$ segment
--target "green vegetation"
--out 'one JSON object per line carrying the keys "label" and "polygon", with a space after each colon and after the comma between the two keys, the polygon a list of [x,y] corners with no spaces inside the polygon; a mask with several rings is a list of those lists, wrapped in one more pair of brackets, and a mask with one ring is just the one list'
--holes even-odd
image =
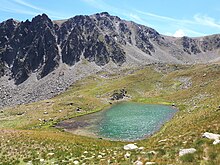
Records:
{"label": "green vegetation", "polygon": [[[220,145],[213,145],[211,140],[201,138],[202,133],[206,132],[220,133],[220,112],[219,108],[220,100],[220,65],[212,65],[205,65],[183,66],[173,65],[157,67],[152,65],[141,69],[125,70],[117,74],[110,74],[103,72],[97,74],[86,78],[73,84],[66,92],[51,99],[25,105],[21,105],[10,108],[5,108],[0,115],[0,164],[23,164],[28,163],[38,164],[43,162],[49,164],[55,163],[62,164],[73,164],[77,159],[80,163],[99,164],[131,164],[138,159],[144,162],[150,161],[159,164],[220,164]],[[109,107],[111,102],[110,98],[114,92],[121,89],[126,89],[128,97],[127,101],[156,104],[176,105],[179,110],[173,119],[164,125],[160,131],[147,139],[136,142],[138,146],[144,146],[143,150],[134,151],[128,152],[132,155],[128,158],[123,157],[127,153],[123,149],[124,142],[113,142],[105,140],[79,136],[71,134],[55,128],[54,125],[59,121],[77,116],[95,112]],[[181,157],[177,156],[180,148],[196,148],[197,152]],[[81,111],[76,111],[79,106]]]}

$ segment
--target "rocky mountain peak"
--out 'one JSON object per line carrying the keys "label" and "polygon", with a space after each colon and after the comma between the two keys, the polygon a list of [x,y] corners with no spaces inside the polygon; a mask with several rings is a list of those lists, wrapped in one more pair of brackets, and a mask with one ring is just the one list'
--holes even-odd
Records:
{"label": "rocky mountain peak", "polygon": [[12,35],[17,26],[18,26],[19,22],[15,20],[11,19],[5,21],[1,23],[0,24],[0,38],[1,36],[0,43],[1,47],[3,47],[8,40]]}
{"label": "rocky mountain peak", "polygon": [[41,14],[43,15],[39,15],[33,18],[31,22],[32,28],[33,29],[43,30],[47,28],[47,27],[51,29],[53,28],[53,23],[49,17],[45,14]]}
{"label": "rocky mountain peak", "polygon": [[102,12],[98,14],[104,16],[110,17],[109,16],[111,15],[107,12]]}
{"label": "rocky mountain peak", "polygon": [[41,19],[41,21],[48,20],[50,21],[50,19],[44,12],[43,14],[35,16],[32,20],[32,22],[36,21],[40,21]]}
{"label": "rocky mountain peak", "polygon": [[11,18],[12,19],[9,19],[1,23],[1,26],[4,26],[8,28],[15,27],[19,24],[19,21],[15,20]]}

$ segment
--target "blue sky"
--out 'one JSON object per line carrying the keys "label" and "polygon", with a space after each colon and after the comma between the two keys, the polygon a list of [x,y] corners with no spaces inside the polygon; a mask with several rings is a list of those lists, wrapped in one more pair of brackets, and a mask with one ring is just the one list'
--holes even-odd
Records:
{"label": "blue sky", "polygon": [[89,15],[100,12],[107,11],[112,15],[116,15],[123,19],[130,20],[153,28],[162,34],[180,37],[184,35],[192,37],[201,36],[220,33],[220,0],[0,0],[0,22],[12,18],[20,21],[24,21],[27,19],[31,20],[35,16],[39,14],[45,13],[53,20],[70,18],[76,15]]}

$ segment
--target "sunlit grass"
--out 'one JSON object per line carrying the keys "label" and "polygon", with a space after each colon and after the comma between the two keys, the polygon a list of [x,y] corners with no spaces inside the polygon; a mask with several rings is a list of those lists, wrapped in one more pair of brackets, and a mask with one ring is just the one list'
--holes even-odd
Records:
{"label": "sunlit grass", "polygon": [[[93,162],[97,164],[131,164],[139,158],[143,162],[152,161],[161,164],[184,164],[191,163],[218,164],[220,160],[219,154],[220,150],[220,145],[213,145],[211,140],[204,139],[200,136],[206,131],[216,133],[220,133],[220,111],[218,107],[220,103],[220,90],[219,86],[220,82],[220,65],[171,66],[173,65],[161,69],[161,72],[155,71],[154,66],[149,66],[143,69],[133,69],[133,71],[126,70],[118,74],[110,74],[103,72],[86,78],[73,84],[67,91],[51,99],[25,105],[21,105],[10,108],[5,108],[4,113],[0,113],[0,162],[4,163],[21,164],[30,162],[38,164],[42,162],[52,164],[52,162],[60,164],[70,164],[76,161],[83,163]],[[173,119],[165,124],[160,131],[148,139],[137,141],[137,145],[145,147],[143,151],[132,151],[129,159],[124,158],[126,153],[123,149],[124,142],[112,142],[105,140],[79,136],[67,133],[53,127],[59,121],[77,116],[95,112],[110,107],[110,98],[114,91],[119,90],[124,88],[127,90],[129,98],[127,101],[154,104],[176,105],[179,110]],[[180,148],[191,148],[192,146],[198,150],[194,154],[179,158],[178,153]],[[188,88],[181,88],[184,83],[177,80],[182,77],[188,77],[192,83]],[[80,107],[80,111],[76,110]]]}

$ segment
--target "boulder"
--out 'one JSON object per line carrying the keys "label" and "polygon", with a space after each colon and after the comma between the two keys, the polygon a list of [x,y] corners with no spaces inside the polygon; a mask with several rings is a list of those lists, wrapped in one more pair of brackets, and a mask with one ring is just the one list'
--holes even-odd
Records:
{"label": "boulder", "polygon": [[220,143],[220,134],[217,134],[206,132],[201,136],[215,141],[212,143],[215,145]]}
{"label": "boulder", "polygon": [[205,132],[202,136],[209,139],[214,140],[218,140],[220,138],[220,134],[208,133],[210,132]]}
{"label": "boulder", "polygon": [[158,143],[165,142],[169,139],[164,139],[159,141],[158,142]]}
{"label": "boulder", "polygon": [[220,144],[220,140],[215,140],[213,143],[214,145],[219,144]]}
{"label": "boulder", "polygon": [[26,165],[32,165],[33,164],[32,161],[28,161]]}
{"label": "boulder", "polygon": [[53,156],[55,154],[53,153],[48,153],[47,155],[49,156]]}
{"label": "boulder", "polygon": [[17,115],[20,115],[18,116],[23,115],[26,113],[24,112],[18,112]]}
{"label": "boulder", "polygon": [[140,161],[138,160],[134,162],[134,165],[142,165],[144,164]]}
{"label": "boulder", "polygon": [[102,155],[98,155],[97,158],[100,159],[102,158]]}
{"label": "boulder", "polygon": [[158,153],[154,151],[149,151],[148,154],[156,155]]}
{"label": "boulder", "polygon": [[75,165],[79,164],[79,161],[78,160],[74,160],[73,163]]}
{"label": "boulder", "polygon": [[137,148],[139,147],[134,144],[128,144],[124,146],[124,150],[132,150],[139,149]]}
{"label": "boulder", "polygon": [[145,165],[150,165],[157,164],[155,162],[146,162]]}
{"label": "boulder", "polygon": [[180,149],[179,154],[179,156],[182,156],[187,154],[191,154],[197,151],[196,150],[195,148],[189,148],[187,149]]}
{"label": "boulder", "polygon": [[79,112],[81,111],[81,108],[79,107],[77,107],[76,111]]}
{"label": "boulder", "polygon": [[127,152],[124,156],[126,159],[130,158],[131,154]]}
{"label": "boulder", "polygon": [[144,147],[140,147],[137,149],[141,150],[144,150]]}

